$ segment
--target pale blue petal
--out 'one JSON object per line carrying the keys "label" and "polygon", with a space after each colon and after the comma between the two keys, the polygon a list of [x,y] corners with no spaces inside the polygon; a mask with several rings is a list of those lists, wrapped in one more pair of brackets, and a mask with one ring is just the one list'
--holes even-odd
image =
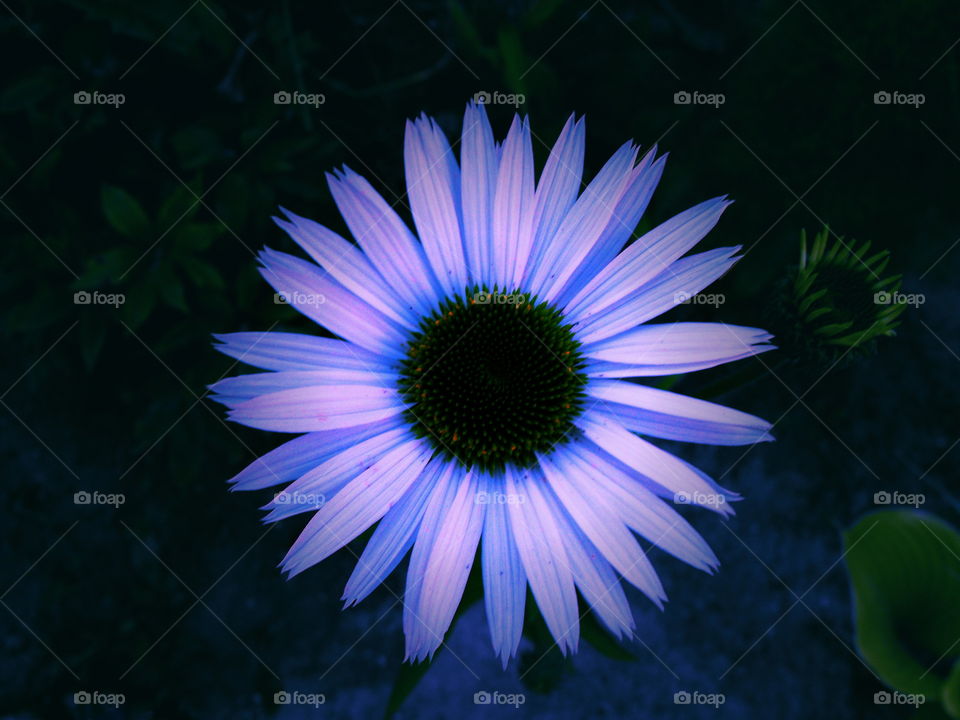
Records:
{"label": "pale blue petal", "polygon": [[507,499],[505,484],[502,477],[488,481],[492,500],[487,506],[483,533],[482,562],[485,608],[494,650],[501,659],[504,669],[512,656],[516,654],[522,634],[527,580],[511,529],[506,505],[499,498]]}
{"label": "pale blue petal", "polygon": [[716,323],[679,322],[670,324],[647,324],[607,339],[584,346],[581,351],[591,362],[586,371],[588,375],[598,377],[633,377],[671,374],[704,369],[776,349],[767,343],[773,336],[761,329]]}
{"label": "pale blue petal", "polygon": [[396,383],[396,373],[391,371],[378,373],[362,369],[335,369],[318,370],[297,370],[259,373],[235,376],[221,380],[209,386],[209,390],[214,394],[211,398],[233,408],[239,403],[261,395],[290,389],[326,385],[350,384],[361,385],[391,386]]}
{"label": "pale blue petal", "polygon": [[507,293],[513,291],[519,278],[516,269],[519,263],[525,263],[532,244],[531,225],[535,185],[533,153],[528,120],[515,115],[504,144],[497,179],[491,231],[492,255],[491,279],[496,286]]}
{"label": "pale blue petal", "polygon": [[522,475],[508,466],[506,470],[506,482],[507,496],[519,500],[507,506],[515,541],[534,597],[550,632],[563,654],[576,651],[579,639],[579,614],[575,583],[560,531],[540,488],[543,476],[534,477],[527,471]]}
{"label": "pale blue petal", "polygon": [[422,475],[387,513],[380,522],[364,549],[345,587],[342,598],[345,608],[357,604],[385,580],[396,567],[412,546],[427,506],[427,502],[436,485],[438,477],[446,462],[443,458],[435,457],[425,469]]}
{"label": "pale blue petal", "polygon": [[392,429],[402,421],[402,416],[352,428],[313,432],[286,442],[253,462],[229,481],[233,486],[233,490],[256,490],[294,480],[347,447]]}
{"label": "pale blue petal", "polygon": [[541,466],[550,486],[579,527],[613,567],[626,579],[645,594],[661,609],[666,596],[663,587],[652,565],[634,536],[620,518],[615,506],[608,496],[591,491],[582,480],[583,471],[571,462],[568,456],[572,451],[563,450],[555,453],[553,459],[540,458]]}
{"label": "pale blue petal", "polygon": [[438,477],[419,528],[409,561],[404,598],[403,625],[405,640],[405,659],[410,661],[425,658],[434,639],[424,632],[425,628],[418,616],[423,590],[423,583],[431,553],[435,544],[441,540],[440,531],[445,516],[466,476],[465,468],[454,462],[446,462]]}
{"label": "pale blue petal", "polygon": [[[561,533],[576,585],[593,611],[617,638],[630,635],[635,625],[628,602],[619,579],[601,551],[593,545],[553,494],[545,492],[545,496],[554,508],[554,515]],[[645,559],[641,549],[638,557]]]}
{"label": "pale blue petal", "polygon": [[322,267],[341,285],[402,327],[413,329],[417,318],[411,308],[406,306],[388,288],[382,277],[360,249],[326,227],[281,208],[291,222],[274,217],[274,222],[285,231]]}
{"label": "pale blue petal", "polygon": [[725,208],[731,204],[724,196],[706,201],[675,216],[643,235],[617,256],[582,288],[564,308],[567,315],[573,319],[584,318],[610,307],[656,277],[667,273],[673,263],[702,239],[716,224]]}
{"label": "pale blue petal", "polygon": [[479,494],[486,492],[483,478],[474,473],[463,478],[452,501],[445,514],[425,567],[416,620],[421,629],[420,660],[431,657],[442,642],[458,607],[474,561],[483,525],[484,512],[486,505],[478,501]]}
{"label": "pale blue petal", "polygon": [[345,339],[374,352],[390,357],[402,357],[406,335],[396,324],[321,271],[316,265],[284,253],[266,249],[259,256],[263,264],[260,273],[289,304],[315,322]]}
{"label": "pale blue petal", "polygon": [[440,300],[439,289],[420,244],[397,213],[371,185],[368,181],[345,166],[339,177],[330,174],[326,176],[331,193],[355,240],[385,281],[416,315],[423,316],[433,311]]}
{"label": "pale blue petal", "polygon": [[552,301],[584,259],[599,241],[614,212],[621,197],[628,185],[637,151],[635,146],[628,142],[617,151],[589,184],[570,210],[553,236],[544,240],[536,259],[529,264],[524,284],[527,289],[542,300]]}
{"label": "pale blue petal", "polygon": [[338,385],[334,386],[317,386],[271,393],[241,402],[233,407],[229,414],[230,419],[239,423],[265,430],[300,433],[351,427],[386,419],[400,414],[406,407],[396,391],[389,387],[368,385]]}
{"label": "pale blue petal", "polygon": [[618,422],[596,410],[588,410],[577,419],[577,424],[589,439],[633,470],[659,485],[668,493],[679,499],[689,499],[690,504],[696,504],[726,514],[730,512],[729,503],[721,501],[717,496],[716,486],[704,475],[673,455],[657,447],[627,430]]}
{"label": "pale blue petal", "polygon": [[683,517],[634,477],[619,468],[611,457],[582,445],[569,455],[574,464],[580,472],[572,471],[566,475],[570,483],[578,487],[581,494],[594,495],[605,498],[629,527],[655,545],[693,566],[710,573],[718,566],[719,562],[707,543]]}
{"label": "pale blue petal", "polygon": [[283,568],[291,577],[324,559],[359,535],[382,517],[420,475],[433,452],[428,442],[422,439],[412,439],[397,447],[355,478],[319,509],[289,550],[282,563]]}
{"label": "pale blue petal", "polygon": [[252,366],[270,370],[299,370],[346,369],[361,370],[366,369],[379,372],[391,369],[394,365],[392,361],[358,346],[336,339],[300,334],[273,331],[255,332],[249,331],[213,335],[215,339],[222,344],[213,346],[216,350]]}
{"label": "pale blue petal", "polygon": [[463,124],[461,148],[462,183],[461,194],[464,245],[469,281],[491,286],[493,239],[491,228],[498,170],[498,159],[496,145],[484,106],[470,102],[466,109]]}
{"label": "pale blue petal", "polygon": [[586,387],[587,394],[604,402],[596,409],[609,415],[629,430],[645,435],[674,440],[719,445],[741,445],[774,440],[769,433],[771,425],[765,420],[725,406],[660,389],[618,380],[591,380]]}
{"label": "pale blue petal", "polygon": [[300,513],[319,508],[331,499],[342,487],[378,462],[388,453],[409,440],[409,430],[404,424],[392,429],[355,443],[306,472],[282,491],[276,494],[273,500],[261,509],[270,511],[263,522],[275,522]]}
{"label": "pale blue petal", "polygon": [[459,170],[449,144],[440,129],[433,120],[422,115],[415,121],[407,121],[404,144],[404,163],[407,191],[415,224],[426,255],[442,288],[450,295],[463,292],[467,282],[466,263],[461,233],[460,196],[460,183]]}
{"label": "pale blue petal", "polygon": [[[585,147],[585,119],[577,120],[572,114],[568,119],[549,155],[536,186],[535,203],[532,222],[533,248],[529,254],[538,257],[542,246],[554,237],[576,200],[580,191],[583,170]],[[523,264],[518,266],[524,277],[529,261],[529,257]]]}
{"label": "pale blue petal", "polygon": [[666,271],[613,306],[602,310],[588,309],[579,314],[573,324],[578,340],[585,345],[618,335],[662,314],[696,294],[717,280],[733,266],[739,258],[734,256],[740,246],[730,248],[720,248],[684,258],[678,261]]}
{"label": "pale blue petal", "polygon": [[662,174],[667,156],[663,155],[654,162],[657,147],[653,147],[633,170],[628,184],[599,240],[554,299],[557,306],[565,307],[569,301],[585,284],[591,280],[610,264],[627,243],[633,233],[648,205]]}

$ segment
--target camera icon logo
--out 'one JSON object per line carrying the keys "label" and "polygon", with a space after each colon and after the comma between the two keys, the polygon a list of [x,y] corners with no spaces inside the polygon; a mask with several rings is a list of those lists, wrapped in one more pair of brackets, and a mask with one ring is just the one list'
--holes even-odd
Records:
{"label": "camera icon logo", "polygon": [[692,100],[692,95],[687,91],[678,91],[673,95],[674,104],[681,105],[687,105],[691,104]]}
{"label": "camera icon logo", "polygon": [[892,300],[892,296],[890,292],[886,291],[879,291],[874,294],[874,304],[881,305],[889,305]]}
{"label": "camera icon logo", "polygon": [[487,91],[478,91],[474,96],[474,102],[478,104],[483,105],[490,104],[491,100],[491,94]]}
{"label": "camera icon logo", "polygon": [[679,691],[674,694],[674,704],[681,705],[686,705],[690,704],[692,699],[691,694],[687,691]]}
{"label": "camera icon logo", "polygon": [[290,93],[286,91],[279,91],[274,94],[273,98],[274,104],[281,105],[289,105],[292,101],[292,97]]}
{"label": "camera icon logo", "polygon": [[480,691],[475,693],[473,698],[474,704],[479,705],[487,705],[491,703],[491,694],[486,691]]}
{"label": "camera icon logo", "polygon": [[874,694],[874,703],[878,705],[887,705],[891,704],[892,700],[892,695],[887,691],[879,691]]}
{"label": "camera icon logo", "polygon": [[73,302],[77,305],[87,305],[91,303],[92,298],[91,294],[87,291],[78,291],[74,293]]}
{"label": "camera icon logo", "polygon": [[73,94],[73,98],[74,104],[81,105],[87,105],[91,104],[92,100],[92,95],[87,91],[79,91]]}
{"label": "camera icon logo", "polygon": [[74,494],[74,503],[78,505],[87,505],[91,503],[92,498],[91,494],[87,491],[79,491]]}
{"label": "camera icon logo", "polygon": [[275,704],[280,705],[287,705],[291,703],[291,696],[289,692],[285,691],[279,691],[274,694],[273,700]]}
{"label": "camera icon logo", "polygon": [[891,494],[886,491],[879,491],[874,494],[874,503],[878,505],[887,505],[891,504],[892,498]]}
{"label": "camera icon logo", "polygon": [[91,694],[86,691],[81,691],[74,693],[73,700],[75,705],[88,705],[92,702]]}
{"label": "camera icon logo", "polygon": [[892,100],[891,92],[886,91],[879,91],[874,94],[874,104],[879,105],[887,105],[891,104]]}
{"label": "camera icon logo", "polygon": [[674,502],[677,504],[690,504],[692,501],[691,494],[685,491],[680,491],[674,494]]}

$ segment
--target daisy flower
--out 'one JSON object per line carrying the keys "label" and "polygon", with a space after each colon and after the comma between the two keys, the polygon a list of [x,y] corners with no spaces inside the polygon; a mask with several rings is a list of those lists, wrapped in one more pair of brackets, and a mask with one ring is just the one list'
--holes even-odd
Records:
{"label": "daisy flower", "polygon": [[231,480],[238,491],[286,485],[266,507],[269,522],[308,512],[313,514],[281,564],[290,577],[308,569],[376,525],[345,587],[345,606],[354,605],[371,593],[409,554],[403,616],[407,660],[423,660],[435,653],[451,623],[476,558],[481,565],[486,612],[494,649],[505,664],[518,651],[528,588],[561,651],[577,650],[581,614],[577,593],[617,638],[632,635],[634,623],[621,578],[661,607],[667,596],[638,538],[710,573],[719,562],[704,540],[671,504],[695,504],[725,515],[736,497],[691,465],[658,447],[648,437],[729,446],[771,440],[769,423],[743,412],[628,380],[701,370],[773,349],[764,330],[714,323],[648,323],[716,280],[736,263],[738,246],[685,255],[716,223],[729,202],[724,196],[702,202],[629,242],[663,171],[666,157],[625,142],[589,182],[583,182],[584,120],[569,118],[537,178],[528,120],[515,117],[502,144],[496,141],[482,104],[466,108],[458,157],[434,119],[423,116],[406,124],[404,147],[406,190],[416,234],[365,178],[346,168],[327,176],[329,188],[355,242],[289,211],[276,220],[312,261],[265,248],[260,272],[282,298],[334,337],[280,332],[242,332],[216,336],[219,351],[268,372],[230,377],[211,386],[233,421],[259,429],[300,435],[258,459]]}

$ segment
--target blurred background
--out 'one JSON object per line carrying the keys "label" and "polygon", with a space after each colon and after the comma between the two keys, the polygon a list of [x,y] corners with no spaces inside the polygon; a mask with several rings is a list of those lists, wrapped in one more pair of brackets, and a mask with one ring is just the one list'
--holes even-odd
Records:
{"label": "blurred background", "polygon": [[[0,286],[3,341],[0,422],[4,543],[0,549],[0,715],[13,718],[489,717],[772,717],[897,718],[916,714],[912,706],[874,699],[888,687],[859,653],[843,533],[876,506],[876,492],[922,495],[922,509],[955,524],[958,518],[960,322],[960,225],[960,8],[950,2],[651,2],[429,2],[125,3],[117,1],[11,2],[0,10],[3,64],[0,92]],[[800,232],[822,229],[892,254],[885,274],[903,274],[902,290],[924,298],[903,310],[897,333],[850,352],[806,352],[799,342],[729,370],[677,379],[674,389],[716,399],[776,422],[777,442],[752,449],[669,446],[745,497],[729,522],[708,513],[688,513],[723,562],[710,578],[654,550],[670,601],[662,614],[633,592],[638,639],[624,650],[597,641],[566,661],[531,638],[504,673],[490,649],[482,603],[467,607],[427,672],[402,671],[401,570],[359,607],[342,613],[338,599],[355,557],[344,551],[289,583],[275,569],[306,516],[268,528],[258,518],[271,493],[229,494],[225,481],[284,437],[229,425],[205,395],[207,384],[246,369],[211,350],[211,332],[278,329],[316,332],[258,278],[254,254],[263,245],[297,252],[270,219],[280,205],[347,233],[325,186],[324,173],[345,163],[365,176],[408,218],[401,165],[404,120],[426,111],[455,139],[466,101],[487,92],[495,132],[502,137],[515,110],[530,115],[540,164],[570,112],[587,115],[587,172],[592,173],[628,138],[671,154],[641,231],[704,199],[727,193],[736,200],[702,247],[742,244],[745,258],[714,289],[725,302],[677,309],[671,316],[756,325],[793,333],[782,301],[800,255]],[[520,708],[475,705],[476,692],[522,694]],[[276,692],[323,694],[321,707],[276,704]],[[723,695],[723,704],[683,703],[684,694]]]}

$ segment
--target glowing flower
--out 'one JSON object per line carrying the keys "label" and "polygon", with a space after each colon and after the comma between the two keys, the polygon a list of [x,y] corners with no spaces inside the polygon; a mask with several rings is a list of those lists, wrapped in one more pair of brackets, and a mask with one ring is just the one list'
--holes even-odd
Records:
{"label": "glowing flower", "polygon": [[291,576],[321,561],[378,522],[342,595],[348,607],[362,600],[410,553],[403,613],[408,659],[424,659],[438,648],[458,606],[479,546],[488,621],[494,648],[505,664],[520,644],[527,585],[562,652],[577,649],[580,617],[577,590],[617,638],[635,627],[619,576],[661,605],[667,596],[636,535],[708,573],[719,563],[702,538],[668,501],[705,506],[725,515],[734,496],[697,469],[640,436],[724,445],[770,441],[768,422],[736,410],[621,379],[701,370],[772,349],[763,330],[712,323],[645,324],[716,280],[736,262],[736,246],[683,257],[715,224],[729,202],[723,197],[702,202],[627,244],[660,178],[666,158],[652,149],[641,160],[632,141],[624,144],[582,190],[584,121],[569,118],[536,181],[529,123],[516,116],[502,145],[496,143],[482,105],[465,109],[459,165],[440,127],[425,115],[407,124],[404,153],[408,196],[418,237],[364,178],[346,168],[326,179],[357,245],[320,225],[289,212],[278,222],[315,262],[267,249],[260,255],[263,277],[295,308],[340,339],[276,332],[217,335],[220,351],[269,372],[226,378],[212,388],[235,422],[270,431],[303,434],[260,458],[233,479],[235,489],[250,490],[290,483],[267,507],[270,522],[308,511],[314,514],[282,563]]}

